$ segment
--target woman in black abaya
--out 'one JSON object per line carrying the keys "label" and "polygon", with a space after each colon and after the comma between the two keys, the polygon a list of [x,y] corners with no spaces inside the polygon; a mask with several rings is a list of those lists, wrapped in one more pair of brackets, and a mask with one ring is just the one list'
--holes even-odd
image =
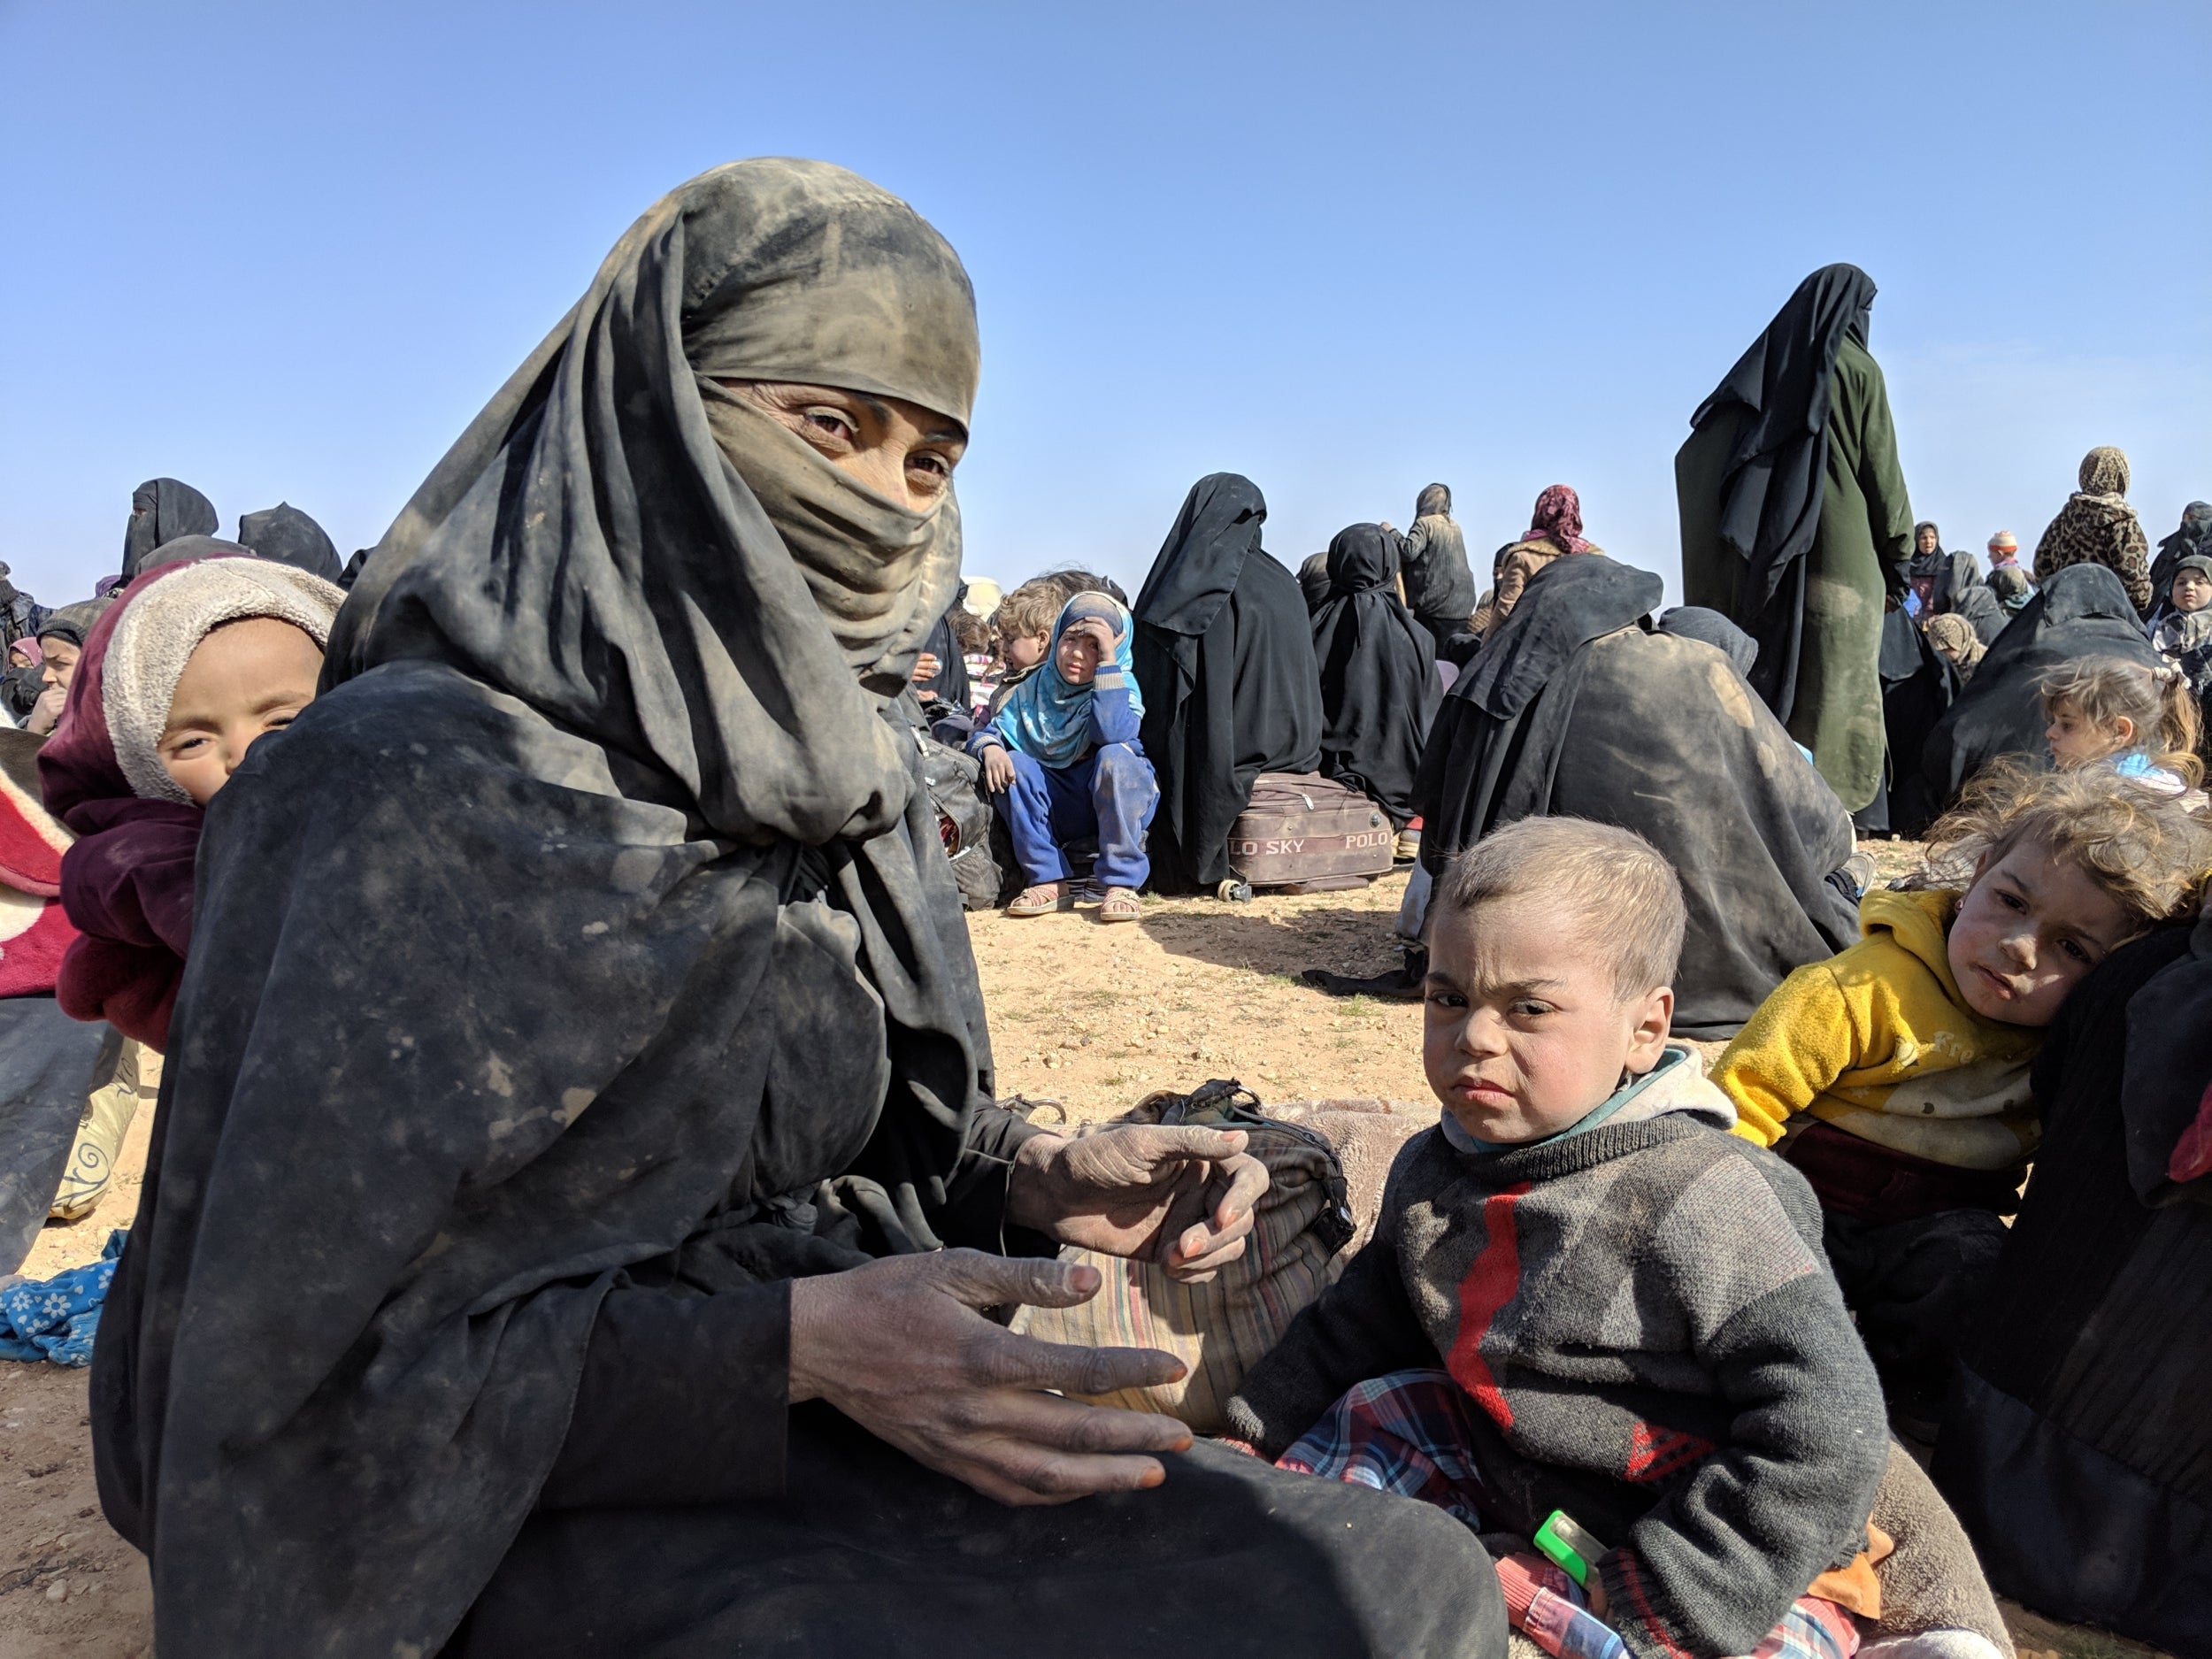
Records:
{"label": "woman in black abaya", "polygon": [[1397,597],[1394,584],[1398,565],[1397,537],[1377,524],[1360,524],[1339,532],[1327,552],[1328,593],[1311,618],[1324,720],[1320,772],[1375,800],[1400,829],[1412,817],[1411,785],[1441,687],[1432,662],[1432,641]]}
{"label": "woman in black abaya", "polygon": [[1855,847],[1848,814],[1770,710],[1755,696],[1740,664],[1759,654],[1714,629],[1705,616],[1671,612],[1673,626],[1648,632],[1646,620],[1663,594],[1660,578],[1609,558],[1563,557],[1542,568],[1441,703],[1412,795],[1424,820],[1422,865],[1438,876],[1452,856],[1504,824],[1534,815],[1575,816],[1630,828],[1650,841],[1680,873],[1689,924],[1676,985],[1675,1032],[1710,1040],[1731,1035],[1790,971],[1839,950],[1858,936],[1855,898],[1840,875]]}
{"label": "woman in black abaya", "polygon": [[1503,1614],[1481,1550],[1440,1511],[1275,1471],[1152,1417],[1058,1397],[1169,1379],[1174,1362],[1144,1351],[1058,1348],[1007,1333],[980,1309],[1080,1300],[1095,1276],[1035,1256],[1076,1240],[1202,1278],[1240,1252],[1262,1175],[1236,1135],[1186,1127],[1063,1141],[997,1109],[976,971],[900,694],[958,578],[958,512],[950,489],[978,372],[972,296],[956,256],[905,204],[831,165],[756,160],[707,173],[653,206],[607,257],[590,289],[446,455],[368,562],[332,636],[321,696],[289,731],[260,743],[207,815],[194,932],[142,1203],[98,1337],[93,1413],[103,1501],[115,1525],[149,1552],[164,1659],[290,1655],[1112,1654],[1161,1651],[1502,1654]]}
{"label": "woman in black abaya", "polygon": [[1319,768],[1323,714],[1309,615],[1296,578],[1263,551],[1259,541],[1266,509],[1257,487],[1239,474],[1213,474],[1194,486],[1133,607],[1137,626],[1133,657],[1146,709],[1141,741],[1157,775],[1162,802],[1149,834],[1155,885],[1168,890],[1210,890],[1228,877],[1227,836],[1233,822],[1249,803],[1254,780],[1261,772],[1313,772]]}

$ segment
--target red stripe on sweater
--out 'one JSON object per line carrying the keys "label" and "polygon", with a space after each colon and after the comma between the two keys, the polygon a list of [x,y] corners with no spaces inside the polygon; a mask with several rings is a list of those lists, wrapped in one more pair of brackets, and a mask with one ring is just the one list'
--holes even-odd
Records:
{"label": "red stripe on sweater", "polygon": [[1460,1286],[1460,1314],[1453,1347],[1446,1363],[1448,1371],[1502,1429],[1513,1426],[1513,1412],[1479,1348],[1497,1315],[1517,1294],[1520,1264],[1512,1211],[1519,1198],[1532,1190],[1532,1183],[1524,1181],[1485,1200],[1481,1208],[1486,1240]]}

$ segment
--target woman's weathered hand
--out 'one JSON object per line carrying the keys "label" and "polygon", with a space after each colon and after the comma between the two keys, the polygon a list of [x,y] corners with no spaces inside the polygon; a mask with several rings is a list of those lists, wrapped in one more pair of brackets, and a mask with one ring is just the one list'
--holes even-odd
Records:
{"label": "woman's weathered hand", "polygon": [[933,653],[923,652],[917,658],[910,675],[911,681],[918,685],[933,681],[938,676],[941,667],[941,660]]}
{"label": "woman's weathered hand", "polygon": [[1192,1126],[1127,1125],[1075,1139],[1041,1134],[1025,1142],[1018,1151],[1008,1192],[1008,1218],[1067,1243],[1113,1255],[1157,1262],[1176,1279],[1200,1283],[1243,1254],[1256,1205],[1269,1186],[1266,1167],[1247,1153],[1244,1133]]}
{"label": "woman's weathered hand", "polygon": [[966,1249],[887,1258],[852,1270],[791,1281],[789,1400],[820,1399],[921,1463],[1006,1504],[1056,1503],[1094,1493],[1155,1487],[1166,1477],[1156,1454],[1187,1449],[1193,1438],[1185,1425],[1161,1415],[1091,1406],[1044,1391],[1093,1394],[1172,1382],[1185,1372],[1180,1360],[1155,1349],[1074,1347],[1016,1335],[977,1310],[1003,1305],[1072,1306],[1090,1298],[1101,1282],[1095,1269],[1045,1259],[1003,1258]]}
{"label": "woman's weathered hand", "polygon": [[1010,753],[1002,744],[993,742],[983,747],[980,758],[983,780],[987,790],[995,794],[1002,794],[1011,788],[1017,776]]}

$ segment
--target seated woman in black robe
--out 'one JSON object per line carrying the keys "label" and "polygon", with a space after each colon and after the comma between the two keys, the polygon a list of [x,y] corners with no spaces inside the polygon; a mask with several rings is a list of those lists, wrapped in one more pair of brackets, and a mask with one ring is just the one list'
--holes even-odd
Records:
{"label": "seated woman in black robe", "polygon": [[1931,1472],[1970,1532],[1993,1586],[2047,1616],[2097,1624],[2177,1655],[2212,1653],[2212,1414],[2203,1403],[2212,1365],[2212,920],[2166,930],[2114,952],[2068,999],[2032,1073],[2043,1136],[2035,1169],[1963,1348]]}
{"label": "seated woman in black robe", "polygon": [[2120,576],[2101,564],[2082,564],[2060,568],[2047,579],[1981,659],[1974,674],[1930,731],[1920,751],[1922,824],[1950,808],[1970,780],[1993,762],[2008,755],[2039,761],[2048,755],[2042,689],[2050,670],[2090,657],[2115,657],[2155,669],[2162,660],[2149,642]]}
{"label": "seated woman in black robe", "polygon": [[1266,505],[1256,486],[1237,474],[1213,474],[1194,486],[1133,607],[1137,626],[1133,657],[1146,711],[1141,741],[1156,770],[1162,801],[1149,833],[1153,883],[1163,891],[1210,891],[1229,879],[1228,834],[1261,772],[1312,773],[1319,768],[1323,715],[1309,615],[1297,579],[1260,547]]}
{"label": "seated woman in black robe", "polygon": [[1502,824],[1533,815],[1573,816],[1620,826],[1645,836],[1676,866],[1690,915],[1676,988],[1675,1033],[1701,1039],[1731,1035],[1791,970],[1833,954],[1858,936],[1855,889],[1842,872],[1855,848],[1848,813],[1723,649],[1680,633],[1647,630],[1663,588],[1659,577],[1609,558],[1561,558],[1536,572],[1516,607],[1441,702],[1413,793],[1425,821],[1421,864],[1435,876],[1455,854]]}
{"label": "seated woman in black robe", "polygon": [[1169,1356],[1017,1338],[981,1310],[1082,1299],[1096,1275],[1048,1258],[1077,1240],[1202,1277],[1240,1252],[1263,1175],[1234,1133],[1168,1127],[1064,1141],[997,1109],[976,969],[899,694],[960,565],[951,472],[964,447],[978,360],[971,288],[953,250],[903,203],[831,165],[764,160],[715,169],[663,199],[616,246],[588,292],[449,451],[368,562],[331,638],[323,694],[287,733],[259,741],[207,817],[196,916],[142,1203],[101,1329],[93,1379],[99,1483],[110,1519],[149,1554],[164,1659],[296,1655],[1137,1654],[1153,1651],[1502,1654],[1504,1621],[1488,1562],[1463,1528],[1425,1506],[1271,1471],[1159,1418],[1061,1398],[1171,1378]]}
{"label": "seated woman in black robe", "polygon": [[1319,771],[1325,776],[1369,795],[1401,830],[1413,815],[1411,785],[1441,687],[1433,663],[1432,640],[1397,596],[1398,537],[1378,524],[1359,524],[1338,533],[1327,553],[1328,593],[1311,618],[1324,720]]}

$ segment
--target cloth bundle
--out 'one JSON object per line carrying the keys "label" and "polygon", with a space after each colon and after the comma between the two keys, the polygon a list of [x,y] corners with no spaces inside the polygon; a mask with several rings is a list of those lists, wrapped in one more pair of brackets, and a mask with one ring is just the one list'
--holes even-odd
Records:
{"label": "cloth bundle", "polygon": [[102,1310],[127,1232],[118,1228],[111,1233],[99,1261],[64,1271],[44,1281],[22,1281],[0,1288],[0,1359],[25,1362],[45,1361],[69,1368],[89,1367]]}
{"label": "cloth bundle", "polygon": [[1258,1206],[1247,1252],[1205,1284],[1180,1283],[1156,1264],[1069,1248],[1061,1256],[1097,1268],[1102,1287],[1090,1301],[1068,1309],[1023,1307],[1012,1327],[1043,1340],[1080,1345],[1150,1347],[1173,1353],[1187,1364],[1181,1382],[1093,1397],[1094,1402],[1174,1416],[1200,1433],[1218,1432],[1225,1425],[1225,1404],[1247,1369],[1275,1344],[1292,1319],[1341,1271],[1341,1251],[1356,1233],[1341,1166],[1328,1141],[1314,1130],[1265,1117],[1256,1096],[1233,1080],[1213,1079],[1187,1095],[1162,1091],[1148,1096],[1117,1122],[1203,1125],[1246,1131],[1248,1151],[1268,1167],[1271,1187]]}

